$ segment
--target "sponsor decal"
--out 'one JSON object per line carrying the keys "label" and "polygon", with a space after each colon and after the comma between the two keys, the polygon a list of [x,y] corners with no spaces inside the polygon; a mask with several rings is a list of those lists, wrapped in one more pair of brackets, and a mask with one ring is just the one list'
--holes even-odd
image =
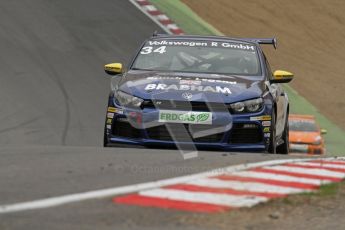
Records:
{"label": "sponsor decal", "polygon": [[[166,47],[167,46],[176,46],[197,47],[213,47],[224,48],[237,49],[250,51],[254,51],[256,50],[254,45],[244,44],[240,43],[228,42],[206,41],[201,42],[197,41],[169,41],[163,40],[159,41],[155,40],[156,41],[148,41],[147,46],[143,47],[142,50],[142,54],[147,54],[152,52],[161,53],[161,54],[165,53]],[[158,48],[154,48],[151,46],[159,46]]]}
{"label": "sponsor decal", "polygon": [[117,114],[124,114],[124,110],[122,109],[117,108],[116,111]]}
{"label": "sponsor decal", "polygon": [[265,138],[269,138],[271,135],[271,133],[264,133],[264,136]]}
{"label": "sponsor decal", "polygon": [[108,107],[107,111],[110,112],[114,113],[115,111],[116,113],[116,108],[114,107]]}
{"label": "sponsor decal", "polygon": [[265,121],[271,121],[272,117],[271,119],[271,115],[264,115],[263,117],[262,115],[262,120]]}
{"label": "sponsor decal", "polygon": [[148,77],[145,79],[152,80],[179,80],[181,85],[185,84],[186,85],[199,85],[203,82],[210,83],[220,83],[229,84],[233,85],[238,83],[235,81],[231,81],[216,79],[201,78],[197,77],[193,79],[184,79],[184,77],[180,77],[176,76],[177,77],[161,76],[150,76],[152,77]]}
{"label": "sponsor decal", "polygon": [[196,78],[196,80],[201,80],[202,82],[213,83],[219,83],[230,84],[234,85],[232,84],[237,84],[237,82],[235,81],[230,81],[215,79],[202,79]]}
{"label": "sponsor decal", "polygon": [[123,109],[112,107],[108,107],[107,111],[109,112],[108,114],[107,112],[107,117],[112,118],[113,118],[114,114],[112,116],[110,113],[114,113],[121,114],[125,113],[123,111]]}
{"label": "sponsor decal", "polygon": [[107,127],[106,125],[107,129],[111,129],[111,125],[107,125]]}
{"label": "sponsor decal", "polygon": [[191,100],[193,96],[191,93],[187,92],[186,92],[182,94],[182,97],[186,99],[187,100]]}
{"label": "sponsor decal", "polygon": [[157,48],[155,48],[151,46],[147,46],[143,47],[140,53],[144,55],[149,54],[153,52],[153,53],[164,54],[166,51],[166,46],[161,46]]}
{"label": "sponsor decal", "polygon": [[159,122],[178,123],[202,124],[212,124],[212,113],[208,112],[204,112],[184,111],[164,110],[160,110],[159,113]]}
{"label": "sponsor decal", "polygon": [[269,115],[262,115],[264,116],[250,117],[251,122],[252,121],[271,121],[271,116]]}
{"label": "sponsor decal", "polygon": [[112,124],[112,119],[110,118],[108,118],[106,123],[108,124]]}
{"label": "sponsor decal", "polygon": [[261,117],[250,117],[250,121],[256,121],[261,120]]}
{"label": "sponsor decal", "polygon": [[128,119],[125,117],[120,117],[122,118],[117,118],[117,121],[120,122],[128,122]]}
{"label": "sponsor decal", "polygon": [[146,91],[159,90],[163,90],[167,91],[171,90],[180,91],[190,91],[205,92],[209,92],[227,94],[231,94],[231,92],[229,88],[228,87],[214,86],[204,86],[198,85],[200,86],[192,85],[179,85],[173,84],[169,85],[165,84],[147,84],[145,88]]}
{"label": "sponsor decal", "polygon": [[185,41],[170,41],[162,40],[160,41],[148,41],[148,45],[153,46],[160,46],[164,45],[173,46],[183,46],[196,47],[194,46],[201,47],[205,47],[209,46],[210,42],[203,42]]}
{"label": "sponsor decal", "polygon": [[[221,47],[235,49],[247,50],[251,51],[255,51],[255,47],[252,45],[237,44],[235,43],[221,43]],[[217,45],[216,45],[214,46],[219,46]]]}
{"label": "sponsor decal", "polygon": [[107,118],[113,118],[114,117],[114,113],[107,113]]}
{"label": "sponsor decal", "polygon": [[193,80],[180,80],[180,84],[183,85],[201,85],[201,81]]}
{"label": "sponsor decal", "polygon": [[267,132],[265,133],[270,132],[270,127],[265,127],[263,130],[263,132]]}
{"label": "sponsor decal", "polygon": [[262,125],[265,126],[271,126],[271,121],[262,121]]}
{"label": "sponsor decal", "polygon": [[151,77],[147,77],[146,79],[151,80],[182,80],[182,77],[174,76],[175,77],[165,76],[149,76]]}

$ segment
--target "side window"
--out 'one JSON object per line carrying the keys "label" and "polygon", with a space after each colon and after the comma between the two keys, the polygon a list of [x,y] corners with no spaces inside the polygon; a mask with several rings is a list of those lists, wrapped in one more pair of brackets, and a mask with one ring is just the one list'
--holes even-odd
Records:
{"label": "side window", "polygon": [[264,54],[264,59],[265,61],[267,74],[269,79],[272,79],[273,74],[269,63],[265,55]]}

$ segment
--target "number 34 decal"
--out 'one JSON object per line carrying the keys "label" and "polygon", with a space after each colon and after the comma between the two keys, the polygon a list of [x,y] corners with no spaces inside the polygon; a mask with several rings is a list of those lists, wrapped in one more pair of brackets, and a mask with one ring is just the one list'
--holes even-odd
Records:
{"label": "number 34 decal", "polygon": [[144,47],[143,47],[140,53],[141,54],[149,54],[153,52],[154,53],[164,54],[166,51],[166,46],[162,46],[158,48],[154,49],[154,47],[150,46],[146,46]]}

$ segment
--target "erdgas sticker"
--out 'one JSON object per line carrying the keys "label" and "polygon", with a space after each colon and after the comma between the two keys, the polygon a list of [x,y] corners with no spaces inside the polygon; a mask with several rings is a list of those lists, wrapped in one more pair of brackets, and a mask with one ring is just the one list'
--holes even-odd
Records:
{"label": "erdgas sticker", "polygon": [[231,94],[231,92],[229,88],[228,87],[214,86],[216,87],[211,86],[193,85],[181,85],[173,84],[169,85],[165,84],[148,84],[147,86],[146,84],[145,90],[149,91],[154,90],[163,90],[167,91],[171,90],[180,91],[190,91],[205,92],[209,92],[227,94]]}
{"label": "erdgas sticker", "polygon": [[178,123],[202,124],[212,124],[212,113],[208,112],[204,112],[184,111],[164,110],[160,110],[159,113],[159,122]]}

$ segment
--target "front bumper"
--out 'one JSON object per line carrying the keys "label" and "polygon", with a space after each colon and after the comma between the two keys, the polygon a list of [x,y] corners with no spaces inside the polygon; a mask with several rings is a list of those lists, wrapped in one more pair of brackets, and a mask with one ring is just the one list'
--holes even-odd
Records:
{"label": "front bumper", "polygon": [[323,145],[317,145],[302,143],[290,143],[290,152],[293,153],[302,153],[316,155],[320,155],[325,154],[325,149]]}
{"label": "front bumper", "polygon": [[239,151],[266,151],[270,142],[271,120],[271,107],[265,106],[261,112],[249,114],[238,114],[232,115],[228,112],[212,112],[212,124],[208,125],[190,124],[158,123],[159,110],[155,108],[136,110],[128,108],[122,108],[116,105],[112,105],[108,110],[106,125],[106,136],[109,144],[117,144],[136,145],[150,147],[176,147],[184,148],[195,147],[199,149],[213,149]]}

